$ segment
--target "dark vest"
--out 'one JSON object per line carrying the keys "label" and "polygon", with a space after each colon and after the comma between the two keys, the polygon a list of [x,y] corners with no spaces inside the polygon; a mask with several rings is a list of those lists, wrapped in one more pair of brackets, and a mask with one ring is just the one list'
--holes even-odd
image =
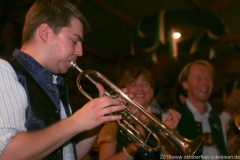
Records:
{"label": "dark vest", "polygon": [[[181,119],[178,126],[178,131],[180,135],[189,139],[194,139],[201,135],[202,135],[202,126],[201,122],[198,122],[194,120],[194,117],[192,113],[187,106],[187,105],[185,102],[184,104],[176,109],[180,114],[181,112]],[[208,120],[210,125],[212,135],[216,145],[222,155],[228,155],[226,150],[223,133],[222,132],[222,127],[220,119],[217,113],[212,110],[210,113]],[[203,149],[203,145],[201,145],[194,155],[197,156],[201,156],[202,154]]]}
{"label": "dark vest", "polygon": [[[11,64],[15,71],[18,78],[18,80],[22,85],[26,91],[28,100],[28,106],[26,112],[26,121],[25,125],[28,131],[32,131],[42,129],[53,124],[61,120],[60,113],[60,101],[49,97],[49,93],[48,95],[41,86],[29,73],[18,61],[16,57],[12,57],[8,59],[5,59]],[[71,115],[70,114],[68,106],[68,101],[67,88],[63,86],[58,86],[59,90],[59,91],[55,89],[51,89],[52,94],[56,94],[59,92],[62,102],[66,111],[67,116]],[[52,152],[51,154],[44,158],[44,160],[62,160],[63,153],[62,151],[62,147],[61,147]],[[76,160],[77,158],[76,151],[74,141],[73,144],[74,151],[75,157]]]}

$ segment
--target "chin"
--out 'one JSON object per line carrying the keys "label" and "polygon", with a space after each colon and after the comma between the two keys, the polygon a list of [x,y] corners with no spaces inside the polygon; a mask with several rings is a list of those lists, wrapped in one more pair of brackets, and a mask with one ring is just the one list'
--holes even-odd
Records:
{"label": "chin", "polygon": [[64,71],[60,74],[66,74],[68,72],[68,68],[67,70]]}
{"label": "chin", "polygon": [[61,70],[60,69],[59,74],[66,74],[69,68],[65,68]]}
{"label": "chin", "polygon": [[205,102],[209,100],[209,97],[203,97],[202,96],[201,101]]}
{"label": "chin", "polygon": [[147,108],[149,106],[145,103],[140,103],[140,105],[141,105],[145,108]]}

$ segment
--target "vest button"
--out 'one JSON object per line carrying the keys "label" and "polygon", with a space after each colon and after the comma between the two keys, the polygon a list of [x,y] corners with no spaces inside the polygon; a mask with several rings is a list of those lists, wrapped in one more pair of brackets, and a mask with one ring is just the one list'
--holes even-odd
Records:
{"label": "vest button", "polygon": [[56,110],[56,114],[59,114],[60,112],[60,110]]}
{"label": "vest button", "polygon": [[60,149],[57,151],[57,155],[60,155],[61,154],[61,150]]}

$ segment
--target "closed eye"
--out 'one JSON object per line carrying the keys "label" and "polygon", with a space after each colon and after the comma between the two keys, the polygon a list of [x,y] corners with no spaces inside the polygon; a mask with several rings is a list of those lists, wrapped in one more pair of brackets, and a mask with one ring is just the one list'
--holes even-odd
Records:
{"label": "closed eye", "polygon": [[77,41],[72,41],[75,46],[77,43]]}

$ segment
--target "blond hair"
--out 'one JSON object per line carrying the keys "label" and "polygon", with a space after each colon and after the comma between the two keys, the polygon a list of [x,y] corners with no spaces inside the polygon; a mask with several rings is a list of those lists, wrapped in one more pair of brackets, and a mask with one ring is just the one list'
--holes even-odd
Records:
{"label": "blond hair", "polygon": [[214,79],[214,72],[213,67],[208,61],[202,60],[196,60],[198,61],[188,63],[182,70],[179,75],[178,80],[178,81],[180,84],[184,81],[187,81],[188,79],[188,77],[190,73],[190,68],[194,65],[199,64],[197,65],[202,65],[208,68],[209,71],[211,75],[212,79]]}

